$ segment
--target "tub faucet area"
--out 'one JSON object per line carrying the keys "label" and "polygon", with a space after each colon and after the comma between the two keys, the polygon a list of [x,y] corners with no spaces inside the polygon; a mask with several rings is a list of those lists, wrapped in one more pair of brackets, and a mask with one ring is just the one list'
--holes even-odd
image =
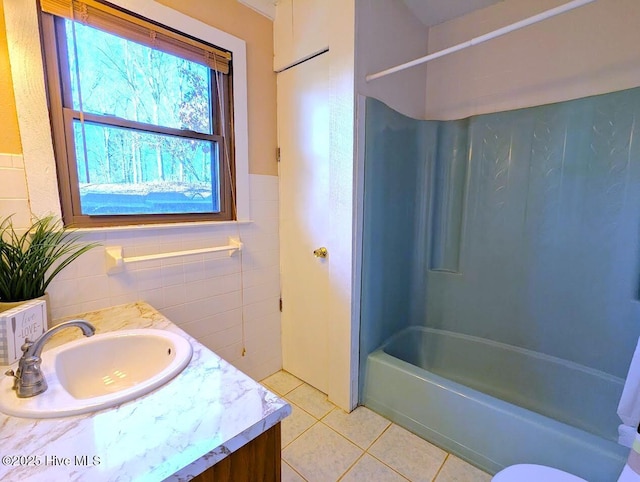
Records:
{"label": "tub faucet area", "polygon": [[4,374],[14,377],[14,383],[13,388],[19,398],[27,398],[35,396],[46,391],[48,387],[40,367],[42,350],[45,344],[53,335],[66,328],[73,327],[77,327],[81,329],[84,336],[89,337],[95,335],[95,328],[89,322],[82,320],[72,320],[60,324],[48,330],[34,342],[26,339],[22,347],[23,354],[19,362],[17,373],[10,370]]}

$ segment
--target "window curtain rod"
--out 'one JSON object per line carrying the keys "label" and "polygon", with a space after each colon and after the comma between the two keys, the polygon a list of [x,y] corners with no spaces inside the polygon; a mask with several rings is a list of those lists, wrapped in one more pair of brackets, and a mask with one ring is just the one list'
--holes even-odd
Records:
{"label": "window curtain rod", "polygon": [[484,42],[522,28],[539,22],[593,2],[596,0],[574,0],[565,4],[501,28],[494,31],[474,38],[470,40],[411,61],[376,73],[367,75],[365,78],[367,82],[413,67],[467,48]]}

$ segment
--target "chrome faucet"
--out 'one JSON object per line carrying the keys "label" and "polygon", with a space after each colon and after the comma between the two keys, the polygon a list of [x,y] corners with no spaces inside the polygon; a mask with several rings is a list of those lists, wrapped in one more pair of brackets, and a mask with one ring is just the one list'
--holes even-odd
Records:
{"label": "chrome faucet", "polygon": [[43,334],[34,343],[26,339],[21,348],[23,354],[19,362],[16,374],[13,370],[9,370],[4,374],[14,377],[14,381],[13,388],[19,398],[29,398],[44,392],[48,387],[40,368],[41,358],[41,354],[43,347],[50,337],[65,328],[72,327],[76,327],[80,328],[85,336],[89,337],[95,335],[95,328],[88,321],[78,319],[64,322],[51,328]]}

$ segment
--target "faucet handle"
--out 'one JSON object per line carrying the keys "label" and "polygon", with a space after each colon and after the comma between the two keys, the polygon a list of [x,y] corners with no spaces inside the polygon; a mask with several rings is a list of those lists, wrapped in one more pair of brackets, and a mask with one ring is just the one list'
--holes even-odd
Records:
{"label": "faucet handle", "polygon": [[12,388],[13,390],[17,390],[18,380],[18,378],[15,373],[13,369],[10,369],[5,372],[5,374],[6,376],[13,377],[14,380]]}
{"label": "faucet handle", "polygon": [[27,338],[25,338],[24,341],[23,345],[21,347],[21,351],[25,354],[33,344],[34,343]]}

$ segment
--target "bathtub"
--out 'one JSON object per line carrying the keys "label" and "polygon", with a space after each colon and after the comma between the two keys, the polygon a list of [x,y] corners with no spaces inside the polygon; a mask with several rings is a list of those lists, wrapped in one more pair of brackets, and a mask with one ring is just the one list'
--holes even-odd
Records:
{"label": "bathtub", "polygon": [[362,401],[365,405],[428,440],[491,473],[515,463],[537,463],[559,468],[594,482],[616,481],[630,450],[616,443],[618,420],[615,409],[624,384],[622,379],[561,359],[480,338],[430,328],[409,327],[394,335],[379,349],[368,355]]}

